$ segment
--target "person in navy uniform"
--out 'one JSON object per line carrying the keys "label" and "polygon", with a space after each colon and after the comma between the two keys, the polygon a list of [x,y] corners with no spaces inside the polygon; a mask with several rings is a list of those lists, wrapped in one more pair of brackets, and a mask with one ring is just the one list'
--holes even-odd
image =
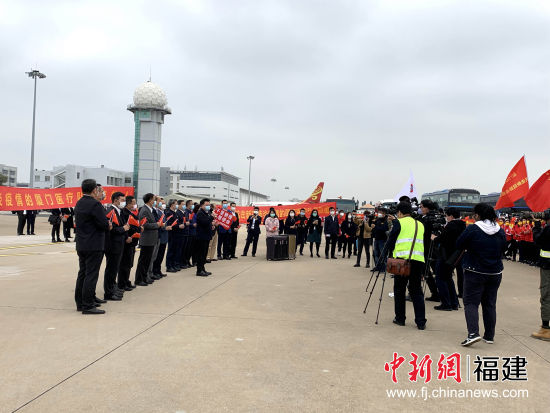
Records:
{"label": "person in navy uniform", "polygon": [[332,206],[329,210],[329,216],[326,217],[324,222],[325,244],[325,258],[329,260],[329,247],[330,249],[330,258],[335,259],[337,258],[335,254],[336,246],[340,228],[339,225],[338,218],[336,215],[335,209]]}
{"label": "person in navy uniform", "polygon": [[79,259],[79,270],[75,288],[75,300],[78,310],[85,314],[105,314],[104,310],[96,308],[99,304],[95,296],[95,291],[105,247],[105,233],[111,229],[112,225],[107,218],[103,206],[99,201],[104,195],[102,188],[92,179],[85,179],[81,185],[83,195],[76,204],[75,209],[76,233],[76,249]]}
{"label": "person in navy uniform", "polygon": [[70,242],[71,234],[71,228],[74,228],[74,209],[71,207],[67,208],[62,208],[61,211],[63,218],[62,220],[63,224],[63,232],[65,240],[65,242]]}
{"label": "person in navy uniform", "polygon": [[307,222],[306,211],[302,208],[296,220],[297,231],[296,248],[300,247],[300,252],[299,250],[300,255],[303,255],[303,250],[306,242],[307,236]]}
{"label": "person in navy uniform", "polygon": [[261,232],[260,227],[261,221],[262,223],[262,218],[259,214],[259,208],[255,206],[254,210],[253,215],[249,216],[247,220],[247,237],[245,245],[242,256],[247,256],[250,244],[252,243],[252,257],[255,257],[259,236]]}
{"label": "person in navy uniform", "polygon": [[35,235],[34,228],[35,230],[35,221],[37,213],[37,211],[35,210],[27,210],[27,214],[26,229],[27,235]]}
{"label": "person in navy uniform", "polygon": [[[118,288],[125,291],[132,291],[135,287],[130,280],[130,274],[131,270],[134,265],[135,249],[138,243],[141,228],[134,223],[139,223],[137,213],[137,202],[133,195],[128,195],[125,199],[125,207],[121,209],[120,215],[123,221],[129,225],[129,229],[127,230],[121,259],[119,267],[117,282]],[[129,224],[131,216],[133,219],[134,225]]]}
{"label": "person in navy uniform", "polygon": [[210,214],[210,201],[207,197],[201,200],[199,209],[195,215],[196,227],[196,247],[197,271],[196,275],[205,277],[211,275],[211,272],[206,271],[205,266],[208,250],[210,240],[212,236],[212,231],[213,221],[216,217],[216,214]]}
{"label": "person in navy uniform", "polygon": [[235,218],[231,224],[230,231],[231,229],[230,238],[230,246],[229,250],[230,254],[230,258],[237,259],[235,252],[238,239],[238,233],[240,226],[239,217],[236,211],[236,202],[231,202],[230,206],[232,213]]}

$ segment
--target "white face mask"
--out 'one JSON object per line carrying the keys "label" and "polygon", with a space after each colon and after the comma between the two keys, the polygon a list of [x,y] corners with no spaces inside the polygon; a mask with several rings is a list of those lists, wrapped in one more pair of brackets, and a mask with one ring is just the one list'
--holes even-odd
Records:
{"label": "white face mask", "polygon": [[163,203],[161,206],[161,209],[164,210],[166,209],[166,204]]}
{"label": "white face mask", "polygon": [[254,211],[254,213],[253,211],[254,215],[258,215],[259,211]]}
{"label": "white face mask", "polygon": [[137,210],[137,205],[135,205],[131,208],[134,210]]}
{"label": "white face mask", "polygon": [[120,202],[119,207],[120,208],[125,208],[126,204],[126,202],[122,201],[124,202]]}
{"label": "white face mask", "polygon": [[234,207],[231,207],[231,209],[234,213],[236,211],[236,207],[232,206]]}
{"label": "white face mask", "polygon": [[296,215],[293,213],[288,214],[291,216],[289,217],[293,217]]}
{"label": "white face mask", "polygon": [[343,218],[344,214],[345,213],[340,213],[340,217],[341,215]]}
{"label": "white face mask", "polygon": [[331,216],[335,215],[335,211],[330,211],[330,215],[333,215]]}

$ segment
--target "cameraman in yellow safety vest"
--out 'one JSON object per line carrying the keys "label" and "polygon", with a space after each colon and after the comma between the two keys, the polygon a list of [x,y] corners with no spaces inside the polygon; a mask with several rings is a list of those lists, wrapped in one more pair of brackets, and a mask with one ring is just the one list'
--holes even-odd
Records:
{"label": "cameraman in yellow safety vest", "polygon": [[412,210],[412,205],[408,202],[400,202],[397,206],[397,220],[393,220],[393,226],[387,242],[389,254],[394,258],[411,259],[411,270],[409,276],[394,275],[394,290],[395,318],[393,321],[396,325],[404,326],[406,317],[405,311],[406,307],[405,297],[407,286],[412,300],[415,314],[415,322],[419,330],[424,330],[426,325],[424,297],[421,285],[421,279],[425,262],[424,255],[424,227],[422,223],[411,218]]}

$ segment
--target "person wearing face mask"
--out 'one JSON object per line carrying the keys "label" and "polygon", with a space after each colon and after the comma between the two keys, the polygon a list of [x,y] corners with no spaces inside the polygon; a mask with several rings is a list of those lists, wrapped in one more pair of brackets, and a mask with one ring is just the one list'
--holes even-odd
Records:
{"label": "person wearing face mask", "polygon": [[[206,263],[210,263],[213,261],[217,261],[218,240],[219,238],[218,230],[219,222],[215,219],[212,224],[212,237],[210,241],[209,246]],[[215,204],[211,203],[209,212],[210,216],[214,210],[215,211],[217,207]]]}
{"label": "person wearing face mask", "polygon": [[212,237],[212,224],[217,215],[213,214],[210,214],[210,200],[207,198],[203,198],[200,203],[200,207],[194,218],[196,222],[196,257],[197,271],[195,275],[205,277],[212,274],[206,270],[205,265],[208,252],[209,243]]}
{"label": "person wearing face mask", "polygon": [[255,207],[252,215],[248,217],[247,222],[247,237],[245,245],[242,256],[247,256],[250,244],[252,243],[252,257],[255,257],[257,249],[257,245],[260,233],[261,233],[260,226],[262,222],[262,218],[259,214],[259,208]]}
{"label": "person wearing face mask", "polygon": [[179,263],[179,258],[181,254],[182,246],[182,233],[184,226],[183,221],[177,212],[178,208],[178,201],[174,200],[170,200],[168,203],[168,208],[166,211],[166,225],[172,227],[172,229],[168,234],[168,243],[166,261],[167,272],[174,273],[178,271]]}
{"label": "person wearing face mask", "polygon": [[236,254],[236,247],[238,239],[238,232],[240,228],[239,217],[236,211],[236,202],[231,202],[230,206],[232,214],[235,218],[231,225],[230,246],[230,258],[237,259]]}
{"label": "person wearing face mask", "polygon": [[294,210],[290,210],[286,219],[284,222],[284,234],[291,235],[297,235],[297,225],[296,221],[295,212]]}
{"label": "person wearing face mask", "polygon": [[299,214],[296,218],[297,233],[296,244],[296,248],[300,247],[300,252],[299,250],[300,255],[303,255],[304,246],[306,242],[307,236],[307,222],[306,211],[302,208]]}
{"label": "person wearing face mask", "polygon": [[338,240],[337,247],[338,245],[338,253],[342,252],[342,248],[345,243],[346,238],[342,232],[342,227],[341,229],[342,224],[346,219],[346,215],[344,211],[340,210],[337,215],[339,227]]}
{"label": "person wearing face mask", "polygon": [[336,247],[340,229],[338,218],[336,215],[336,211],[331,207],[329,210],[329,216],[326,217],[324,221],[325,245],[325,258],[329,260],[329,247],[331,252],[330,258],[335,259],[337,258],[335,254],[336,252]]}
{"label": "person wearing face mask", "polygon": [[75,289],[75,299],[77,310],[85,314],[104,314],[106,311],[95,308],[106,301],[95,298],[95,291],[105,247],[105,233],[111,229],[112,225],[105,215],[105,211],[99,200],[101,190],[94,179],[84,179],[81,185],[83,196],[77,202],[75,208],[76,236],[76,249],[79,260],[79,269]]}
{"label": "person wearing face mask", "polygon": [[[278,231],[279,235],[282,235],[284,231],[285,223],[283,218],[281,217],[279,220],[279,226]],[[278,204],[278,207],[281,207],[282,205],[283,204]]]}
{"label": "person wearing face mask", "polygon": [[343,258],[345,258],[346,252],[346,248],[348,252],[348,259],[350,259],[352,254],[353,246],[355,244],[357,228],[357,224],[354,222],[352,214],[348,212],[346,219],[342,222],[341,226],[342,236],[344,240],[343,247]]}
{"label": "person wearing face mask", "polygon": [[[155,245],[151,259],[147,275],[149,279],[154,281],[158,280],[163,277],[159,275],[154,274],[153,270],[153,266],[158,254],[160,246],[160,235],[161,227],[159,227],[157,231],[159,234],[159,236]],[[162,223],[163,217],[162,204],[161,197],[155,195],[155,200],[152,209],[153,215],[156,221],[157,222],[161,221]]]}
{"label": "person wearing face mask", "polygon": [[358,249],[357,261],[354,267],[360,267],[361,258],[363,249],[365,250],[366,260],[366,268],[370,268],[370,250],[372,243],[372,231],[374,227],[373,219],[368,211],[365,214],[363,219],[359,221],[357,233]]}
{"label": "person wearing face mask", "polygon": [[[124,241],[124,245],[118,272],[117,283],[119,289],[127,291],[132,291],[135,287],[130,281],[130,273],[134,263],[135,251],[141,231],[140,227],[134,224],[138,222],[137,209],[137,205],[134,196],[128,195],[123,203],[120,204],[121,211],[120,214],[122,221],[129,224],[129,228],[126,233],[126,237]],[[130,225],[130,217],[133,218],[134,225]]]}
{"label": "person wearing face mask", "polygon": [[123,289],[119,289],[116,283],[116,278],[118,273],[125,241],[127,237],[127,232],[130,228],[128,224],[123,219],[121,212],[122,204],[125,198],[123,192],[114,192],[111,197],[111,205],[106,214],[110,218],[112,229],[105,234],[105,255],[106,263],[104,275],[104,300],[113,301],[121,301],[124,291]]}
{"label": "person wearing face mask", "polygon": [[185,236],[185,232],[189,233],[189,227],[187,222],[185,213],[186,211],[186,204],[184,200],[178,200],[174,206],[174,213],[177,217],[178,223],[173,229],[173,233],[175,234],[174,238],[177,245],[177,252],[172,265],[172,269],[176,272],[188,268],[186,254],[186,243],[189,239]]}
{"label": "person wearing face mask", "polygon": [[375,265],[379,265],[375,269],[377,270],[385,268],[385,261],[381,255],[387,240],[388,234],[390,227],[388,218],[383,210],[379,210],[377,214],[377,218],[374,222],[374,227],[372,233],[374,239],[373,246],[373,257]]}
{"label": "person wearing face mask", "polygon": [[194,208],[192,200],[187,200],[182,208],[183,214],[184,227],[182,230],[183,237],[182,242],[182,248],[181,246],[182,254],[181,269],[186,269],[191,267],[191,258],[193,249],[194,231],[192,236],[191,225],[191,221],[193,217],[193,208]]}
{"label": "person wearing face mask", "polygon": [[135,282],[137,286],[147,286],[155,281],[152,278],[148,277],[148,271],[152,260],[154,249],[158,242],[158,230],[163,224],[159,224],[157,219],[155,219],[154,210],[155,197],[153,193],[148,193],[143,196],[144,205],[139,209],[139,221],[145,220],[145,224],[141,225],[142,229],[139,242],[140,246],[140,253],[137,266],[135,278]]}
{"label": "person wearing face mask", "polygon": [[[223,226],[219,225],[217,227],[218,238],[217,249],[217,256],[218,260],[224,259],[226,260],[230,260],[230,241],[232,232],[231,228],[227,229],[223,228]],[[229,205],[227,200],[222,200],[222,210],[229,210]]]}
{"label": "person wearing face mask", "polygon": [[448,262],[451,258],[456,261],[453,257],[457,252],[456,243],[458,238],[466,228],[465,222],[460,219],[460,212],[457,208],[449,207],[445,212],[447,224],[443,228],[439,236],[432,235],[431,239],[438,248],[438,258],[436,264],[435,279],[440,299],[442,304],[434,307],[435,310],[446,311],[458,310],[459,306],[458,298],[454,282],[452,277],[455,266]]}
{"label": "person wearing face mask", "polygon": [[308,234],[307,237],[307,242],[309,242],[310,252],[310,257],[313,257],[313,246],[315,243],[316,249],[316,256],[320,258],[319,251],[321,242],[321,238],[323,227],[321,218],[319,217],[318,210],[314,209],[311,214],[310,218],[307,222],[306,230]]}
{"label": "person wearing face mask", "polygon": [[160,205],[158,209],[162,219],[165,225],[159,228],[159,244],[157,253],[156,258],[153,263],[153,275],[159,279],[167,276],[168,275],[161,272],[162,266],[167,246],[169,235],[173,228],[172,226],[166,224],[167,217],[166,216],[167,209],[166,208],[166,204],[164,198],[160,197]]}
{"label": "person wearing face mask", "polygon": [[266,230],[266,238],[274,236],[279,234],[279,219],[278,219],[274,208],[270,208],[269,212],[269,216],[264,219],[264,223]]}

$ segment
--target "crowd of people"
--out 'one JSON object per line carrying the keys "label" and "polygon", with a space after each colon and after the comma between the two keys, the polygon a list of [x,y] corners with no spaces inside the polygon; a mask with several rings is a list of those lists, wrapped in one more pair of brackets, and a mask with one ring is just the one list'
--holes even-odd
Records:
{"label": "crowd of people", "polygon": [[[247,237],[241,256],[256,256],[261,227],[264,226],[266,239],[281,233],[296,237],[296,253],[303,255],[307,243],[310,257],[320,257],[320,245],[325,238],[324,259],[354,258],[354,267],[362,267],[362,256],[366,267],[379,274],[386,271],[387,260],[405,258],[410,264],[408,275],[394,274],[393,292],[395,311],[394,324],[405,326],[407,300],[412,301],[417,329],[424,330],[426,325],[425,300],[434,302],[434,309],[440,311],[456,311],[461,307],[459,299],[463,299],[468,335],[461,345],[467,346],[481,340],[492,344],[495,332],[497,292],[502,279],[503,256],[515,261],[517,251],[520,261],[541,267],[541,309],[542,327],[533,337],[550,340],[550,214],[532,223],[517,218],[499,219],[491,205],[476,204],[472,217],[462,218],[460,211],[452,207],[445,210],[443,224],[436,204],[429,200],[422,201],[417,212],[408,198],[404,197],[393,212],[382,209],[362,214],[330,208],[328,216],[322,218],[316,209],[307,216],[305,209],[290,210],[286,218],[278,217],[274,208],[263,218],[257,206],[246,220]],[[102,187],[90,178],[82,182],[83,197],[78,201],[74,209],[52,210],[49,220],[52,225],[52,240],[60,241],[60,227],[62,223],[65,241],[69,241],[73,227],[79,262],[79,269],[75,291],[76,309],[84,314],[104,314],[99,307],[108,301],[119,301],[137,286],[146,287],[167,276],[162,272],[163,264],[168,274],[194,268],[198,277],[211,276],[205,265],[214,261],[237,259],[236,252],[238,234],[241,226],[235,204],[224,201],[216,206],[206,198],[197,203],[190,200],[166,200],[151,193],[143,195],[143,205],[138,210],[136,198],[114,192],[107,207],[102,204],[105,194]],[[96,296],[96,287],[102,262],[105,257],[102,300]],[[481,304],[485,331],[480,337],[478,309]],[[135,264],[135,283],[129,279]],[[430,296],[423,296],[427,288]],[[139,256],[135,261],[138,244]]]}

